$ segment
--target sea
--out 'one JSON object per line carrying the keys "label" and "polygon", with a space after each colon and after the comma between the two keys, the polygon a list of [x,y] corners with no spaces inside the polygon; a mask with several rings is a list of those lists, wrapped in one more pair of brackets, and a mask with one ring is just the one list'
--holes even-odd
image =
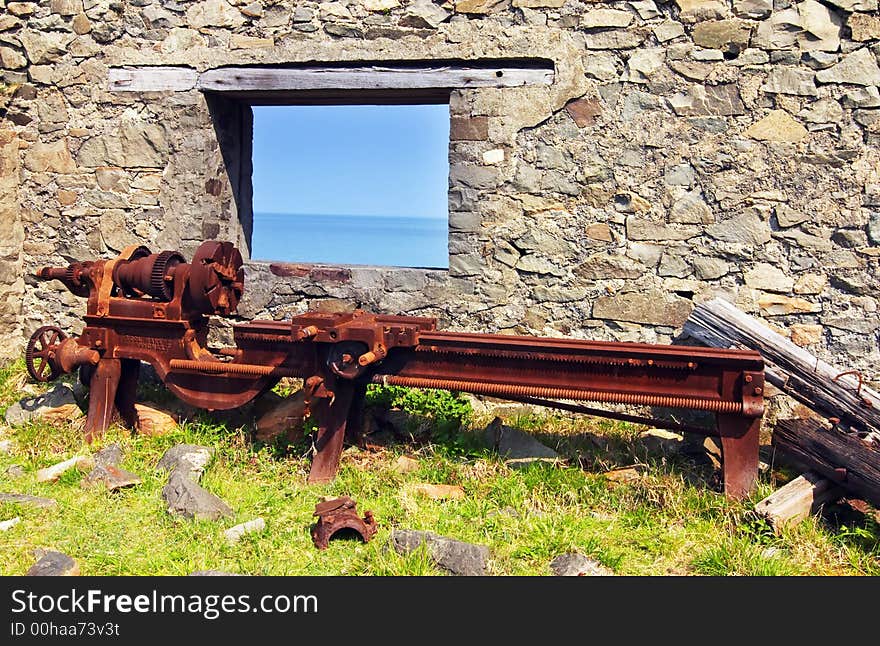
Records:
{"label": "sea", "polygon": [[395,216],[297,214],[286,214],[255,212],[250,257],[255,260],[293,262],[392,266],[426,268],[448,268],[448,220],[443,218]]}

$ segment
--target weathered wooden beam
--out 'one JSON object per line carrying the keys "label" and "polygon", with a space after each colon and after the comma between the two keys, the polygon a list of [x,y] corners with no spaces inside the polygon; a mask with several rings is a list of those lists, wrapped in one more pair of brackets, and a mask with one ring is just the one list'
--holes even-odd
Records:
{"label": "weathered wooden beam", "polygon": [[150,91],[183,91],[195,89],[198,79],[198,71],[188,67],[173,67],[151,66],[149,67],[130,67],[110,68],[108,73],[110,90],[115,91],[145,92]]}
{"label": "weathered wooden beam", "polygon": [[553,84],[554,74],[552,67],[519,66],[512,64],[494,67],[480,66],[398,66],[320,67],[295,68],[259,66],[218,68],[199,73],[190,67],[134,66],[109,68],[110,90],[115,91],[184,91],[194,89],[219,92],[311,91],[318,90],[412,90],[490,87],[506,87]]}
{"label": "weathered wooden beam", "polygon": [[880,505],[880,449],[854,434],[849,434],[833,429],[826,429],[816,419],[789,419],[778,421],[772,433],[771,444],[776,448],[842,488],[875,505]]}
{"label": "weathered wooden beam", "polygon": [[850,370],[823,361],[722,299],[715,299],[697,305],[682,328],[685,333],[710,346],[727,348],[738,347],[758,350],[765,359],[765,375],[768,381],[802,403],[828,417],[835,417],[857,430],[873,434],[880,439],[880,394],[863,384],[858,376]]}
{"label": "weathered wooden beam", "polygon": [[197,86],[199,90],[220,91],[273,91],[348,89],[352,90],[499,87],[508,87],[528,85],[550,85],[553,81],[553,69],[506,67],[485,68],[471,67],[370,67],[332,68],[322,67],[304,68],[234,67],[209,70],[199,76]]}
{"label": "weathered wooden beam", "polygon": [[775,532],[779,533],[784,527],[791,527],[805,519],[810,515],[818,512],[823,504],[840,497],[842,490],[831,481],[812,471],[807,471],[771,494],[755,505],[755,512],[767,520]]}

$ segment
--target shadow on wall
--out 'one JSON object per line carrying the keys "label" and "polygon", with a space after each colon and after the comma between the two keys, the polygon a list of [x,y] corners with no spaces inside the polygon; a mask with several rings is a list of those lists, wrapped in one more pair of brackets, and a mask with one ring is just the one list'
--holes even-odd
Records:
{"label": "shadow on wall", "polygon": [[[252,198],[253,193],[252,174],[253,115],[250,105],[242,101],[223,97],[209,93],[204,93],[226,170],[228,180],[231,186],[237,214],[242,231],[242,239],[239,247],[246,260],[251,257],[251,242],[253,230],[253,221]],[[205,177],[205,190],[212,195],[219,195],[222,188],[222,178]],[[203,223],[203,238],[208,239],[214,238],[219,232],[206,231]]]}

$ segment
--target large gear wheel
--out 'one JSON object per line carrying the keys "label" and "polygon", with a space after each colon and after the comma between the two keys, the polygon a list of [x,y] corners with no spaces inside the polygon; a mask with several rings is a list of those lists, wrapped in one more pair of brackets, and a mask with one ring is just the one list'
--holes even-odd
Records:
{"label": "large gear wheel", "polygon": [[25,356],[27,371],[31,378],[38,382],[49,382],[58,378],[62,372],[55,358],[56,351],[61,342],[68,337],[58,326],[41,326],[32,334],[26,348]]}
{"label": "large gear wheel", "polygon": [[170,301],[173,296],[173,282],[166,280],[170,269],[179,264],[185,263],[185,259],[179,252],[167,250],[157,254],[151,270],[149,295],[163,301]]}

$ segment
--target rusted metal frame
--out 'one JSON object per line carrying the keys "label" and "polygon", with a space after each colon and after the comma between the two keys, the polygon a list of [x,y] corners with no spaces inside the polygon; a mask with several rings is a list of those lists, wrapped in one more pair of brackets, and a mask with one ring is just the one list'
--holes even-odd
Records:
{"label": "rusted metal frame", "polygon": [[[88,297],[87,327],[80,336],[55,345],[40,336],[39,356],[68,371],[80,364],[88,373],[93,393],[86,430],[89,439],[104,431],[115,410],[129,424],[133,423],[133,388],[137,381],[137,360],[150,362],[171,391],[186,401],[205,408],[234,408],[248,401],[286,375],[306,379],[307,403],[319,426],[310,482],[326,482],[335,476],[345,438],[356,440],[367,382],[464,391],[515,399],[561,399],[639,404],[715,412],[725,460],[725,488],[731,497],[740,497],[752,488],[757,472],[757,434],[763,409],[763,363],[759,354],[746,351],[516,336],[438,332],[432,318],[373,315],[362,311],[340,314],[309,312],[285,322],[257,321],[234,327],[235,347],[223,349],[217,357],[204,347],[207,331],[206,314],[226,314],[234,310],[244,286],[240,255],[230,243],[204,242],[189,265],[176,251],[151,254],[143,247],[129,248],[113,261],[75,263],[66,268],[43,268],[40,278],[62,280],[73,293]],[[581,408],[613,418],[606,410]]]}

